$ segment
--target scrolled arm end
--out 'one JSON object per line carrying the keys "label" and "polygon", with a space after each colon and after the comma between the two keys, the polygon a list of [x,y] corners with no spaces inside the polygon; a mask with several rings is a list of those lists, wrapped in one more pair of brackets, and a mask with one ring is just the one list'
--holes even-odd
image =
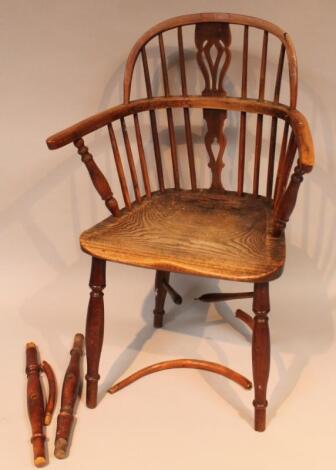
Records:
{"label": "scrolled arm end", "polygon": [[315,158],[314,146],[312,137],[308,122],[303,114],[296,110],[291,110],[288,114],[290,123],[294,133],[298,150],[299,156],[299,162],[300,166],[304,173],[309,173],[313,169]]}

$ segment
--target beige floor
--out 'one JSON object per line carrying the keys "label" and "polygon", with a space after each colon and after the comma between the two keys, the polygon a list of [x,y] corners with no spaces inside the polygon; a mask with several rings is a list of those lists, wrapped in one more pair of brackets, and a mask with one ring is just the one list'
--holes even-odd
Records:
{"label": "beige floor", "polygon": [[[335,417],[336,376],[333,372],[336,355],[334,339],[334,316],[326,289],[319,280],[314,262],[291,246],[285,276],[272,284],[271,295],[273,308],[271,312],[272,358],[269,392],[268,428],[264,434],[257,434],[252,428],[252,392],[244,390],[222,378],[205,372],[186,370],[165,371],[145,378],[113,396],[104,394],[107,387],[120,377],[151,363],[171,358],[190,357],[219,361],[251,377],[249,331],[232,316],[237,305],[250,310],[249,300],[213,305],[201,304],[192,300],[197,294],[216,289],[237,289],[242,286],[175,275],[172,280],[184,296],[184,303],[180,308],[168,301],[165,329],[154,331],[151,325],[153,300],[153,272],[120,265],[109,265],[106,295],[106,332],[102,359],[100,392],[101,402],[96,410],[87,410],[82,396],[77,412],[77,422],[68,459],[59,463],[51,454],[49,468],[190,469],[214,468],[303,469],[333,468],[336,456],[334,443],[336,435]],[[87,296],[86,277],[89,265],[84,253],[77,262],[48,283],[42,277],[29,280],[25,299],[8,298],[7,333],[3,345],[1,403],[6,403],[1,412],[1,460],[7,469],[30,468],[32,456],[29,441],[30,430],[25,406],[24,343],[32,339],[39,345],[42,356],[54,366],[60,384],[66,367],[71,340],[74,332],[83,331]],[[48,448],[52,454],[55,425],[55,419],[48,430]],[[33,294],[29,293],[29,282],[40,286]]]}

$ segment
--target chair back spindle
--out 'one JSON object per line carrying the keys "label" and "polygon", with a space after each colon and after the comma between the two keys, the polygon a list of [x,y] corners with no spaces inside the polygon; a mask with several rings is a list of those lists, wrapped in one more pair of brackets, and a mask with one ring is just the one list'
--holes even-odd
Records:
{"label": "chair back spindle", "polygon": [[[238,193],[240,196],[243,194],[244,182],[245,160],[246,144],[246,112],[240,112],[240,124],[239,147],[238,176]],[[248,52],[249,30],[249,26],[245,25],[244,27],[243,50],[242,76],[241,93],[242,98],[246,99],[247,95],[247,80],[248,76],[247,72],[248,62]]]}
{"label": "chair back spindle", "polygon": [[[184,115],[185,135],[186,139],[186,143],[188,158],[191,187],[192,191],[197,189],[196,176],[195,161],[193,145],[192,136],[190,117],[189,108],[183,108]],[[179,63],[181,78],[181,90],[183,96],[187,96],[187,82],[186,78],[185,57],[184,51],[183,40],[182,27],[180,26],[177,28],[178,32],[178,41],[179,59]]]}
{"label": "chair back spindle", "polygon": [[114,130],[111,123],[107,125],[110,138],[112,149],[114,156],[117,172],[124,201],[126,208],[130,210],[132,206],[127,185],[126,179],[123,167],[119,150],[117,142],[115,135]]}
{"label": "chair back spindle", "polygon": [[146,197],[150,199],[151,197],[151,190],[146,159],[144,151],[143,143],[141,133],[139,122],[138,114],[136,112],[133,116],[138,150],[141,168],[146,196]]}

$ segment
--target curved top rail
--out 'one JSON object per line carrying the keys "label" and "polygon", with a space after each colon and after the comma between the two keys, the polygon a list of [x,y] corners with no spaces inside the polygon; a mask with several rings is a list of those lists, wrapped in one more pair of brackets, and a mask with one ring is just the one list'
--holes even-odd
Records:
{"label": "curved top rail", "polygon": [[56,149],[64,146],[108,124],[108,123],[134,113],[155,109],[180,107],[185,108],[200,108],[217,109],[234,110],[265,114],[282,118],[286,118],[289,111],[289,107],[268,101],[261,101],[250,99],[245,99],[230,97],[225,97],[176,96],[172,97],[158,97],[150,99],[140,99],[116,106],[96,114],[73,125],[62,131],[50,136],[47,140],[48,149]]}
{"label": "curved top rail", "polygon": [[177,27],[201,23],[219,22],[247,26],[251,26],[266,31],[278,37],[286,48],[289,69],[290,89],[290,107],[295,110],[297,98],[298,76],[296,52],[292,41],[288,33],[269,21],[250,16],[230,13],[218,13],[213,12],[209,13],[202,13],[178,16],[171,18],[159,23],[151,28],[140,37],[136,42],[130,52],[125,66],[124,83],[124,103],[128,103],[130,99],[131,84],[135,63],[142,47],[146,45],[150,40],[161,32],[164,32]]}

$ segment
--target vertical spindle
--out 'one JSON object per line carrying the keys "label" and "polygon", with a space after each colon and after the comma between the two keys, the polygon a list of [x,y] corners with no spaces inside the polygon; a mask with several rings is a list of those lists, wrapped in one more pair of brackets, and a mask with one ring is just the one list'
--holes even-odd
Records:
{"label": "vertical spindle", "polygon": [[140,162],[143,179],[147,198],[151,198],[151,191],[149,178],[146,160],[145,157],[143,143],[140,129],[138,115],[134,114],[133,118],[134,118],[135,131]]}
{"label": "vertical spindle", "polygon": [[[257,119],[256,135],[255,156],[255,160],[253,182],[253,194],[258,196],[259,186],[260,162],[261,155],[262,141],[263,118],[263,114],[258,114]],[[264,100],[265,87],[266,71],[267,54],[268,42],[268,32],[264,31],[262,51],[262,55],[260,72],[259,89],[259,100]]]}
{"label": "vertical spindle", "polygon": [[[267,197],[270,198],[272,197],[274,170],[275,150],[276,146],[277,128],[278,120],[276,116],[272,116],[271,129],[270,141],[269,156],[268,171],[267,182]],[[276,80],[274,94],[274,102],[279,103],[281,84],[285,53],[285,46],[282,44],[281,46],[279,59]]]}
{"label": "vertical spindle", "polygon": [[[172,108],[167,108],[166,112],[167,116],[169,136],[171,151],[172,164],[173,168],[174,184],[176,189],[180,189],[179,174],[177,155],[177,151],[175,130],[174,126]],[[163,79],[164,87],[164,92],[166,97],[170,95],[168,75],[166,58],[164,45],[162,33],[159,33],[158,37],[159,39],[159,43],[161,62]]]}
{"label": "vertical spindle", "polygon": [[129,140],[126,124],[124,118],[121,118],[120,120],[126,152],[128,162],[130,170],[131,177],[133,185],[135,197],[137,202],[139,203],[141,202],[141,198],[138,181],[137,175],[135,167],[134,162],[131,146]]}
{"label": "vertical spindle", "polygon": [[266,71],[267,56],[268,42],[268,32],[264,31],[263,41],[262,52],[262,56],[260,73],[259,90],[259,100],[264,100],[265,89]]}
{"label": "vertical spindle", "polygon": [[287,120],[284,125],[284,127],[281,145],[279,158],[278,165],[276,180],[273,198],[274,200],[274,204],[275,206],[275,201],[277,201],[279,197],[279,189],[280,181],[282,174],[285,157],[287,146],[289,127],[289,123]]}
{"label": "vertical spindle", "polygon": [[[158,135],[156,115],[154,110],[149,110],[152,133],[154,152],[157,171],[158,176],[158,180],[160,191],[164,191],[164,182],[162,165],[161,154]],[[152,91],[150,78],[146,51],[145,46],[141,49],[141,53],[142,59],[144,72],[147,96],[150,100],[152,97]]]}
{"label": "vertical spindle", "polygon": [[241,94],[242,98],[246,98],[247,96],[247,86],[248,72],[247,74],[248,66],[248,59],[249,37],[249,27],[245,25],[244,29],[244,33],[243,52],[243,56],[242,77],[242,90]]}
{"label": "vertical spindle", "polygon": [[[188,108],[184,108],[184,115],[185,129],[186,141],[188,157],[191,185],[192,190],[197,190],[195,164],[194,153],[190,120],[190,113]],[[183,96],[187,96],[187,86],[185,64],[184,50],[183,41],[182,28],[180,25],[178,28],[178,39],[179,57],[179,61],[181,77],[181,84],[182,92]]]}
{"label": "vertical spindle", "polygon": [[165,97],[170,95],[169,85],[168,74],[165,50],[162,33],[160,32],[158,36],[160,53],[162,71],[163,79]]}
{"label": "vertical spindle", "polygon": [[118,175],[123,196],[126,208],[131,210],[131,203],[127,186],[125,176],[121,159],[116,139],[114,131],[111,122],[107,125],[111,143],[112,148],[115,160],[116,167]]}
{"label": "vertical spindle", "polygon": [[[246,139],[246,112],[241,112],[240,119],[240,125],[239,148],[239,156],[238,179],[238,194],[241,195],[243,194],[244,179],[245,161]],[[241,94],[242,98],[247,98],[247,83],[248,51],[248,26],[244,26],[244,31],[243,55],[242,76],[242,87]]]}

